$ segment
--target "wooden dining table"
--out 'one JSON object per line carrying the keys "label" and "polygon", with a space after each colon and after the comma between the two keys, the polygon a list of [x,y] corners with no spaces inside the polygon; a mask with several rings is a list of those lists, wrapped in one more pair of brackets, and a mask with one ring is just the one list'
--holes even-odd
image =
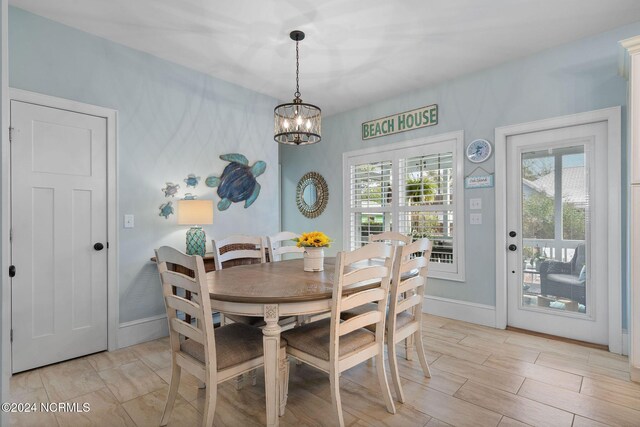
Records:
{"label": "wooden dining table", "polygon": [[[304,272],[302,259],[288,260],[270,263],[240,266],[207,273],[207,280],[211,301],[212,310],[228,314],[262,317],[266,324],[263,328],[264,362],[266,405],[266,420],[268,426],[278,426],[280,415],[284,414],[288,390],[288,384],[279,382],[285,372],[287,360],[278,360],[278,352],[282,328],[278,323],[279,317],[312,315],[331,311],[331,307],[335,266],[335,258],[325,258],[323,272]],[[343,289],[343,296],[357,291],[376,287],[381,283],[375,282],[358,283]],[[370,261],[370,265],[375,265],[376,261]]]}

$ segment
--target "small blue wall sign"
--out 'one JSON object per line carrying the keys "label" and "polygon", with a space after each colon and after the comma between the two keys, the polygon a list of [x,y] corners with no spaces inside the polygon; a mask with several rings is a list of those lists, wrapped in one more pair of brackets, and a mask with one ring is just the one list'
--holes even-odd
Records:
{"label": "small blue wall sign", "polygon": [[465,189],[484,188],[490,188],[494,187],[494,177],[493,173],[488,175],[469,176],[465,178]]}

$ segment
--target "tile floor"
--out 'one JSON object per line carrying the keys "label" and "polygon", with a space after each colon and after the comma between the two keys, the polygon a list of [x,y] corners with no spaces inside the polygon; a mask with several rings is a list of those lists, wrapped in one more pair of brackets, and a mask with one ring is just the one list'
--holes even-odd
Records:
{"label": "tile floor", "polygon": [[[427,355],[433,375],[431,379],[424,378],[418,362],[401,359],[401,371],[407,403],[397,405],[397,415],[387,413],[381,400],[374,365],[365,363],[343,374],[341,389],[346,424],[350,426],[514,426],[529,425],[552,426],[600,426],[605,425],[640,426],[640,385],[629,381],[627,358],[582,346],[425,315],[423,321]],[[11,379],[11,401],[16,402],[65,402],[90,403],[91,411],[87,413],[47,413],[16,414],[11,419],[11,426],[158,426],[170,379],[170,355],[166,338],[107,353],[101,353],[16,375]],[[305,366],[292,364],[287,412],[280,420],[282,426],[333,426],[328,376]],[[233,381],[220,385],[215,422],[217,426],[263,426],[265,421],[264,384],[259,370],[257,387],[246,384],[238,392]],[[193,377],[184,373],[171,425],[183,427],[199,426],[204,395]]]}

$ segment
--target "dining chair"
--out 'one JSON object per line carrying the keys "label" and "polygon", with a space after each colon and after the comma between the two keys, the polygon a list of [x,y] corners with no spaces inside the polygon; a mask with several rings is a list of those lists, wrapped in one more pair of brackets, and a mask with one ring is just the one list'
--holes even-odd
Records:
{"label": "dining chair", "polygon": [[[240,323],[235,323],[214,329],[211,317],[211,305],[202,256],[189,256],[170,247],[165,246],[156,250],[156,258],[161,280],[169,328],[170,343],[172,358],[172,371],[168,395],[160,425],[165,426],[170,420],[177,395],[182,369],[193,375],[206,386],[206,391],[202,427],[213,427],[218,384],[261,366],[264,362],[262,330]],[[180,266],[194,272],[194,278],[168,269],[167,263]],[[281,381],[280,388],[286,387],[288,379],[288,365],[282,364],[280,375]],[[191,300],[178,295],[174,290],[191,291]],[[179,313],[187,314],[196,319],[196,323],[187,323]],[[285,358],[286,341],[281,339],[280,357]]]}
{"label": "dining chair", "polygon": [[388,241],[393,245],[403,244],[405,245],[411,243],[412,237],[400,233],[395,231],[387,231],[378,234],[370,235],[369,238],[369,242],[373,242]]}
{"label": "dining chair", "polygon": [[282,245],[282,242],[289,241],[300,237],[300,235],[292,232],[284,231],[267,237],[267,246],[270,262],[280,261],[283,254],[300,254],[304,253],[304,248],[293,245]]}
{"label": "dining chair", "polygon": [[[412,337],[424,375],[428,378],[432,377],[426,357],[422,335],[422,322],[421,315],[430,257],[432,246],[429,239],[423,238],[404,246],[398,247],[396,253],[393,268],[389,307],[387,318],[387,330],[386,339],[392,378],[396,392],[396,397],[401,404],[405,402],[398,369],[396,345],[400,342]],[[409,275],[412,271],[417,271],[417,275]],[[414,350],[408,347],[407,352]]]}
{"label": "dining chair", "polygon": [[[335,276],[332,297],[332,309],[330,318],[305,325],[282,333],[287,342],[287,354],[329,374],[332,400],[338,424],[344,427],[344,420],[341,404],[339,380],[341,373],[371,358],[375,358],[378,378],[388,413],[395,413],[395,408],[389,387],[384,366],[384,336],[385,314],[389,292],[390,279],[395,248],[381,243],[373,243],[350,252],[339,252],[336,258]],[[346,321],[341,321],[340,316],[341,311],[375,302],[371,310]],[[368,282],[380,283],[376,287],[363,286],[364,290],[343,295],[343,290]],[[376,325],[376,332],[365,329],[366,325]],[[372,261],[373,259],[383,259],[384,265]]]}
{"label": "dining chair", "polygon": [[[391,245],[396,246],[406,245],[412,242],[412,237],[395,231],[388,231],[369,236],[369,242],[390,242]],[[412,350],[415,345],[412,335],[405,340],[405,356],[406,360],[411,361],[413,352]],[[359,314],[357,309],[352,313],[347,312],[343,314],[343,319],[355,316]]]}
{"label": "dining chair", "polygon": [[[263,238],[258,236],[236,235],[232,235],[222,239],[216,240],[212,239],[213,254],[216,271],[241,265],[259,264],[266,262],[265,250]],[[232,314],[220,313],[220,325],[226,325],[228,319],[235,323],[240,323],[256,327],[262,327],[267,325],[262,317],[247,316]],[[280,326],[293,326],[297,318],[284,318],[279,321]],[[241,389],[244,379],[242,375],[236,377],[235,389]],[[255,370],[250,370],[249,375],[252,385],[257,383]]]}
{"label": "dining chair", "polygon": [[[233,267],[238,265],[257,264],[266,262],[265,250],[262,237],[257,236],[233,235],[224,239],[216,240],[212,240],[213,252],[216,270]],[[259,327],[266,325],[262,317],[258,317],[237,315],[221,313],[221,324],[225,324],[225,317],[233,321]],[[281,326],[296,319],[288,318],[286,322],[282,318]]]}
{"label": "dining chair", "polygon": [[266,262],[263,240],[260,236],[232,235],[222,239],[212,239],[214,261],[216,270],[221,270],[232,266],[249,264],[264,263]]}
{"label": "dining chair", "polygon": [[[214,262],[216,271],[240,265],[245,265],[265,263],[266,259],[263,241],[262,237],[257,236],[237,235],[232,235],[222,239],[213,239],[212,242]],[[234,321],[255,326],[265,325],[262,318],[220,313],[220,325],[225,324],[225,319],[228,318]]]}

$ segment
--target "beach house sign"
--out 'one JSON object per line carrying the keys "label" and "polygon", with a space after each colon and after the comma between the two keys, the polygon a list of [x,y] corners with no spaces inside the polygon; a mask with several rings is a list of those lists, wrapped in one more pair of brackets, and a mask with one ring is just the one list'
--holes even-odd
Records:
{"label": "beach house sign", "polygon": [[366,140],[430,126],[438,124],[438,104],[431,105],[377,119],[362,123],[362,140]]}

